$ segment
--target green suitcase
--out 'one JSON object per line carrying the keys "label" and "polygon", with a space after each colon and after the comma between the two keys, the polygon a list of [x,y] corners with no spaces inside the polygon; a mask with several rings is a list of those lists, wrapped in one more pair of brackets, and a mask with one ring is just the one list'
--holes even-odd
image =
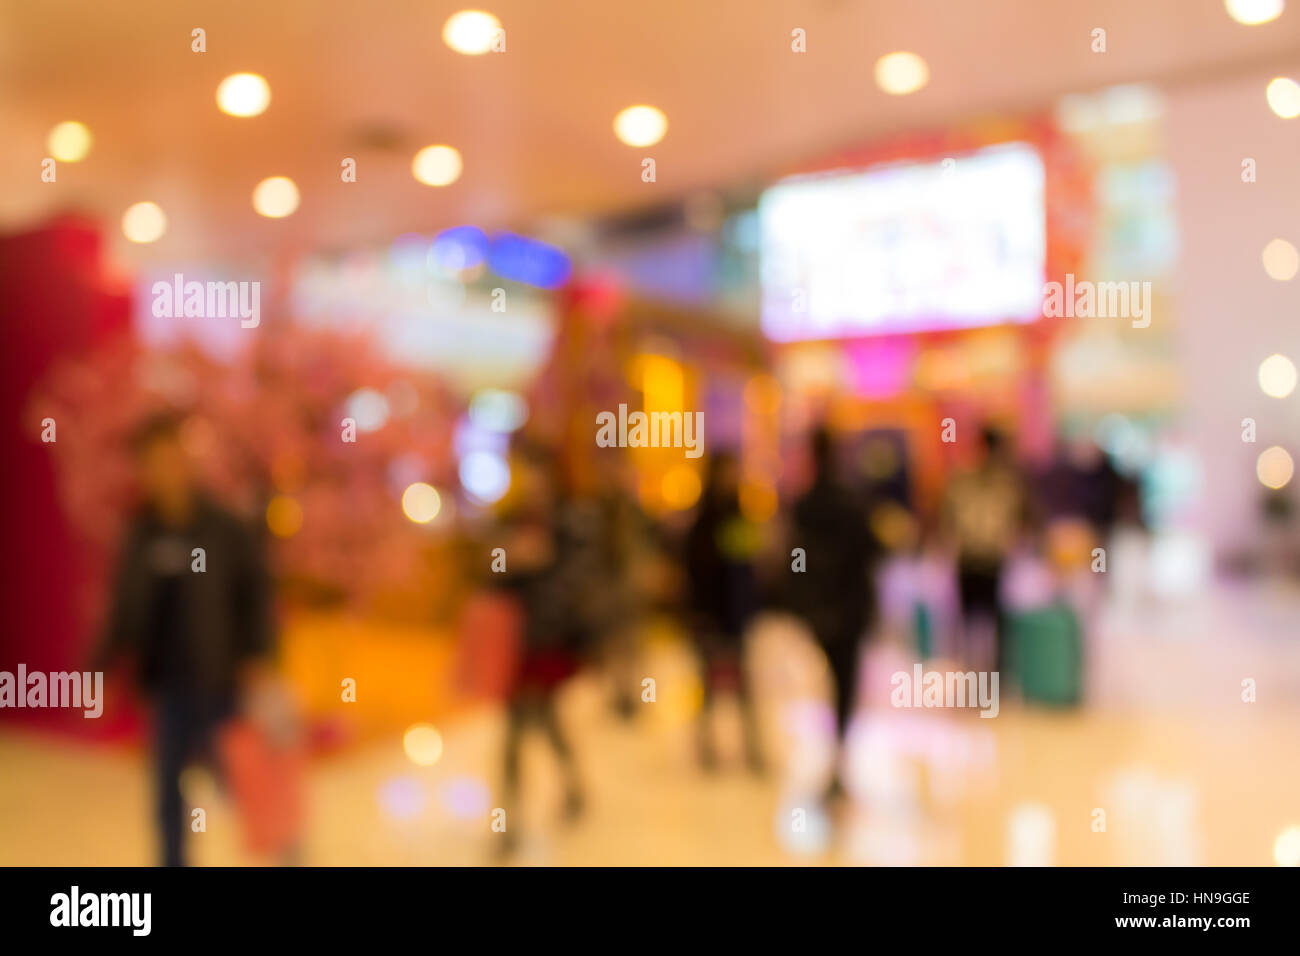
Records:
{"label": "green suitcase", "polygon": [[1064,603],[1058,603],[1044,608],[1011,614],[1008,621],[1011,664],[1025,701],[1060,706],[1075,706],[1081,701],[1082,639],[1078,619],[1073,609]]}

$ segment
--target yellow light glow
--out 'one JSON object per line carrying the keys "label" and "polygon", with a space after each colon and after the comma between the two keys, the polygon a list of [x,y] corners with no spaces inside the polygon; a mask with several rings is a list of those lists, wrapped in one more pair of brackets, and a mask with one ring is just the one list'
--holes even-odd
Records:
{"label": "yellow light glow", "polygon": [[1285,7],[1285,0],[1225,0],[1225,7],[1230,17],[1237,22],[1244,25],[1257,25],[1269,22],[1278,17],[1283,11]]}
{"label": "yellow light glow", "polygon": [[270,218],[284,218],[295,212],[299,205],[300,197],[296,184],[290,178],[277,176],[265,179],[256,186],[252,195],[253,208],[261,215]]}
{"label": "yellow light glow", "polygon": [[78,121],[65,121],[53,127],[47,138],[47,148],[53,158],[61,162],[75,163],[85,158],[91,147],[93,139],[88,127]]}
{"label": "yellow light glow", "polygon": [[406,731],[403,741],[405,753],[412,762],[420,766],[431,766],[439,760],[443,751],[442,739],[436,728],[429,724],[422,723],[413,725]]}
{"label": "yellow light glow", "polygon": [[929,75],[928,66],[923,58],[914,53],[903,51],[899,51],[885,55],[878,60],[875,66],[875,78],[878,86],[885,92],[892,95],[903,95],[912,93],[924,87],[928,81]]}
{"label": "yellow light glow", "polygon": [[295,498],[285,495],[278,495],[271,499],[266,510],[266,519],[269,530],[277,537],[288,538],[298,533],[303,523],[303,509]]}
{"label": "yellow light glow", "polygon": [[122,229],[126,238],[132,242],[144,244],[156,241],[165,233],[167,224],[166,217],[162,210],[156,203],[146,201],[134,204],[126,210],[122,220]]}
{"label": "yellow light glow", "polygon": [[668,122],[665,114],[655,107],[646,105],[637,105],[626,108],[618,113],[613,122],[614,131],[619,140],[629,146],[642,147],[653,145],[661,140],[666,133]]}
{"label": "yellow light glow", "polygon": [[1290,119],[1300,115],[1300,84],[1288,77],[1279,77],[1272,80],[1267,87],[1266,94],[1268,103],[1273,112],[1282,118]]}
{"label": "yellow light glow", "polygon": [[417,153],[412,162],[412,172],[416,180],[427,185],[439,187],[448,185],[456,181],[462,172],[463,164],[459,153],[454,147],[443,145],[434,145],[423,148]]}
{"label": "yellow light glow", "polygon": [[640,369],[645,411],[649,412],[660,411],[679,411],[683,409],[684,397],[684,374],[680,363],[669,357],[652,353],[645,353],[638,358]]}
{"label": "yellow light glow", "polygon": [[756,523],[766,522],[775,516],[778,504],[778,496],[776,490],[770,484],[763,482],[743,482],[739,489],[739,502],[742,513],[747,520]]}
{"label": "yellow light glow", "polygon": [[1289,453],[1279,446],[1272,446],[1261,453],[1257,460],[1257,477],[1264,486],[1275,490],[1285,487],[1290,481],[1294,473],[1294,463]]}
{"label": "yellow light glow", "polygon": [[1277,398],[1286,398],[1295,389],[1297,382],[1297,368],[1290,359],[1280,354],[1273,354],[1261,362],[1258,371],[1258,380],[1261,388],[1267,396]]}
{"label": "yellow light glow", "polygon": [[240,117],[250,117],[258,115],[265,111],[269,104],[271,95],[269,85],[262,76],[252,73],[238,73],[226,77],[218,87],[216,96],[219,109],[230,115]]}
{"label": "yellow light glow", "polygon": [[695,470],[689,466],[683,464],[674,467],[662,477],[660,490],[664,503],[673,510],[684,510],[695,504],[701,494],[701,481]]}
{"label": "yellow light glow", "polygon": [[402,506],[404,514],[412,521],[423,525],[435,519],[441,509],[441,499],[437,490],[427,483],[417,482],[406,487],[402,497]]}
{"label": "yellow light glow", "polygon": [[464,10],[452,15],[444,24],[442,37],[447,46],[458,53],[474,56],[487,53],[492,49],[493,41],[501,27],[500,21],[490,13],[478,10]]}
{"label": "yellow light glow", "polygon": [[1274,860],[1278,866],[1291,867],[1300,866],[1300,826],[1293,825],[1285,828],[1277,837],[1273,848]]}
{"label": "yellow light glow", "polygon": [[1262,260],[1266,273],[1272,278],[1278,281],[1288,281],[1294,277],[1300,269],[1300,255],[1293,244],[1283,239],[1278,238],[1271,241],[1267,244],[1262,254]]}

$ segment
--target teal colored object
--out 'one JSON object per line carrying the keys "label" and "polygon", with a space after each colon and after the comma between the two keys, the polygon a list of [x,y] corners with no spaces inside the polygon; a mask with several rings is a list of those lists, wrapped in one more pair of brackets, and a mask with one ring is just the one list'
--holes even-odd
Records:
{"label": "teal colored object", "polygon": [[1067,605],[1061,603],[1040,609],[1012,614],[1008,622],[1012,666],[1018,677],[1022,695],[1026,701],[1059,706],[1075,706],[1081,701],[1082,640],[1077,614]]}
{"label": "teal colored object", "polygon": [[934,632],[932,615],[929,606],[922,602],[917,602],[914,608],[913,622],[919,660],[927,660],[931,658],[934,644]]}

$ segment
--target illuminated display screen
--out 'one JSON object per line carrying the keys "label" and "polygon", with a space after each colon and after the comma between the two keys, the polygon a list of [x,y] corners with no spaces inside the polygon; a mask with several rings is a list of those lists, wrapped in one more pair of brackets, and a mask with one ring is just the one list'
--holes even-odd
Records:
{"label": "illuminated display screen", "polygon": [[1035,148],[1016,142],[934,162],[888,165],[850,173],[841,171],[785,180],[765,191],[759,205],[761,240],[762,324],[765,334],[776,342],[961,328],[1035,320],[1041,313],[1046,247],[1043,164]]}

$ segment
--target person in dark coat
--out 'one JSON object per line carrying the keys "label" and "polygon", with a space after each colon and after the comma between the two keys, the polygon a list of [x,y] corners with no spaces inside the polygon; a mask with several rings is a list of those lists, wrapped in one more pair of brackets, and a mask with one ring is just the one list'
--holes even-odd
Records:
{"label": "person in dark coat", "polygon": [[215,733],[234,712],[242,690],[263,674],[273,648],[269,583],[259,538],[242,521],[200,492],[180,439],[180,421],[164,415],[147,421],[132,440],[144,501],[125,532],[104,635],[95,655],[96,670],[125,657],[133,663],[138,683],[155,712],[158,819],[164,865],[183,865],[183,837],[187,821],[180,784],[182,770],[193,757],[212,758]]}
{"label": "person in dark coat", "polygon": [[699,758],[705,770],[717,765],[710,725],[717,689],[724,678],[734,680],[741,699],[747,761],[752,772],[762,773],[763,763],[750,681],[743,665],[742,642],[745,631],[760,603],[756,565],[758,547],[756,527],[744,518],[739,503],[737,462],[731,454],[722,451],[711,458],[699,508],[686,540],[687,599],[691,625],[702,664],[703,703],[699,721]]}
{"label": "person in dark coat", "polygon": [[[537,449],[525,448],[517,466],[518,502],[504,518],[501,527],[508,562],[505,574],[493,576],[492,584],[508,593],[520,608],[523,630],[518,669],[508,701],[503,780],[505,806],[518,821],[516,805],[520,787],[520,758],[524,734],[533,725],[544,731],[565,777],[564,816],[572,822],[582,814],[584,799],[573,748],[560,720],[556,700],[559,687],[577,672],[581,658],[592,638],[583,598],[598,568],[593,568],[590,513],[582,501],[564,495],[553,459]],[[499,854],[507,857],[517,848],[517,829],[508,819]]]}
{"label": "person in dark coat", "polygon": [[[806,622],[826,656],[834,684],[834,705],[837,739],[842,745],[852,714],[855,697],[859,647],[865,631],[875,623],[876,598],[872,573],[876,551],[865,513],[857,497],[838,481],[834,472],[832,439],[825,429],[817,429],[811,437],[812,484],[793,506],[790,548],[803,548],[807,567],[791,573],[790,596],[791,609]],[[838,762],[830,786],[831,796],[841,792]]]}

